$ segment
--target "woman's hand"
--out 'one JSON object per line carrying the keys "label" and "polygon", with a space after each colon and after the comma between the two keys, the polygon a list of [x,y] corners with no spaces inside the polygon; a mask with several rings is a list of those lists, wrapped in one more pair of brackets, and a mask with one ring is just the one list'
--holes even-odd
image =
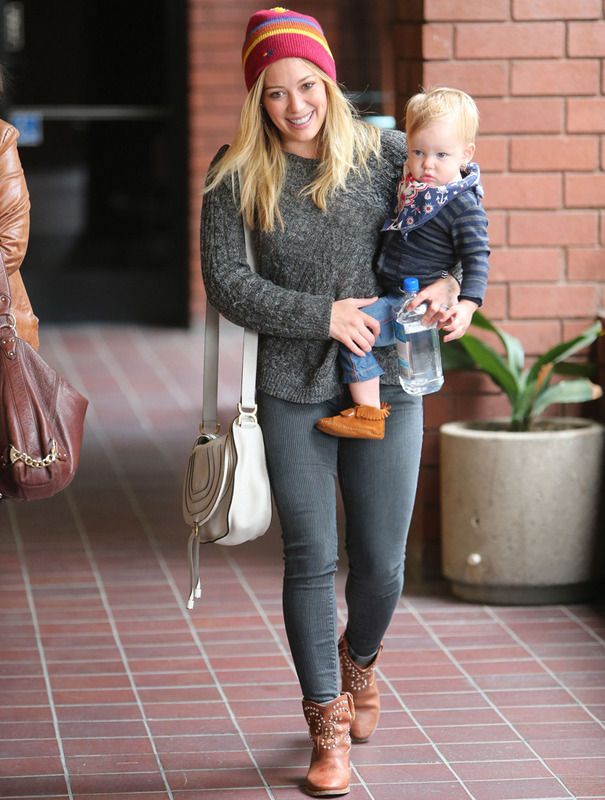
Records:
{"label": "woman's hand", "polygon": [[380,325],[378,321],[361,311],[360,309],[376,301],[377,297],[370,298],[349,298],[335,301],[332,305],[329,332],[330,337],[342,343],[355,355],[361,356],[370,351],[380,331]]}
{"label": "woman's hand", "polygon": [[423,325],[428,326],[436,324],[440,327],[442,323],[450,318],[449,308],[458,302],[460,287],[456,279],[449,274],[446,278],[440,278],[420,291],[410,303],[408,308],[413,309],[426,302],[427,310],[422,319]]}

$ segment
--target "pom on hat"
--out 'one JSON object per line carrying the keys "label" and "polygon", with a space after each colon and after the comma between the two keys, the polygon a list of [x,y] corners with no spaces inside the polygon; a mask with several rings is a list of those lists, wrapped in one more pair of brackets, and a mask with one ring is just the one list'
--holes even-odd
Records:
{"label": "pom on hat", "polygon": [[276,7],[269,10],[259,10],[250,17],[242,52],[242,57],[246,86],[250,90],[261,72],[272,63],[280,59],[290,57],[306,59],[320,68],[332,79],[336,81],[336,71],[335,62],[321,27],[316,19],[281,7]]}

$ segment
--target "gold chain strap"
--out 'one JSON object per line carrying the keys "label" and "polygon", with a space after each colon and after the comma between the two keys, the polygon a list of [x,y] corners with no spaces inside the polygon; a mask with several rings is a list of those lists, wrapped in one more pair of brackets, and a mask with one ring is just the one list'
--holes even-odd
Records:
{"label": "gold chain strap", "polygon": [[25,453],[18,451],[14,446],[10,446],[9,456],[11,464],[13,464],[19,460],[24,462],[27,466],[37,468],[43,468],[48,466],[58,459],[58,450],[56,440],[51,440],[51,450],[43,459],[37,459],[32,457]]}

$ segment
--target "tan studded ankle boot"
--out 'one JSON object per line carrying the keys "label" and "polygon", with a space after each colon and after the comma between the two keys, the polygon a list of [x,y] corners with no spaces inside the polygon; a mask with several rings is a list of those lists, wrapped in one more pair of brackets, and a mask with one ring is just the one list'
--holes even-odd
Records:
{"label": "tan studded ankle boot", "polygon": [[355,716],[351,726],[351,737],[354,742],[366,742],[373,733],[377,725],[380,713],[380,697],[376,679],[376,666],[383,647],[382,642],[376,655],[371,663],[364,668],[354,662],[349,653],[347,642],[343,634],[339,641],[339,653],[342,682],[342,691],[352,694],[355,710]]}
{"label": "tan studded ankle boot", "polygon": [[329,703],[321,704],[311,701],[303,700],[303,710],[308,726],[313,748],[309,770],[306,778],[305,787],[308,794],[315,797],[334,795],[343,795],[349,793],[350,775],[350,762],[349,757],[351,745],[350,728],[355,713],[351,694],[344,693]]}
{"label": "tan studded ankle boot", "polygon": [[385,431],[385,419],[390,413],[390,405],[382,402],[380,408],[364,405],[357,405],[351,408],[343,410],[336,416],[323,418],[317,421],[315,425],[322,432],[335,437],[366,439],[383,439]]}

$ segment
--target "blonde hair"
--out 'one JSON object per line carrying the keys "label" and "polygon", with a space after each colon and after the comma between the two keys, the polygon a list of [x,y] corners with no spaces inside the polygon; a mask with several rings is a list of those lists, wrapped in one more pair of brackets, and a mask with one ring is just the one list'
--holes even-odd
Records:
{"label": "blonde hair", "polygon": [[[234,175],[240,170],[242,175],[242,184],[240,188],[240,208],[246,222],[252,227],[258,226],[264,233],[273,231],[277,220],[283,229],[283,220],[278,207],[286,171],[286,160],[281,144],[279,133],[261,106],[265,74],[264,70],[249,92],[242,107],[239,126],[233,143],[218,163],[210,170],[205,192],[210,192],[228,176],[235,187]],[[350,173],[368,172],[368,161],[371,156],[380,157],[380,133],[378,129],[360,120],[351,104],[334,81],[314,64],[302,59],[325,84],[327,103],[326,117],[320,133],[318,152],[319,163],[314,179],[301,191],[310,197],[319,209],[326,210],[329,199],[337,189],[344,189]]]}
{"label": "blonde hair", "polygon": [[475,101],[466,93],[457,89],[445,87],[435,87],[421,92],[412,96],[407,102],[405,110],[405,129],[408,137],[425,128],[434,122],[450,115],[455,115],[459,134],[464,142],[473,143],[477,135],[479,124],[479,114]]}

